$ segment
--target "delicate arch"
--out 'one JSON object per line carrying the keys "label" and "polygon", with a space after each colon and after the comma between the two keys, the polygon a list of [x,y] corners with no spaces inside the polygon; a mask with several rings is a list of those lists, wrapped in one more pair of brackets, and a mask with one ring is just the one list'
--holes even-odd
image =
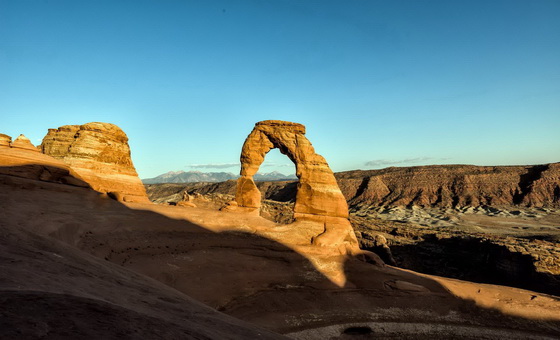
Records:
{"label": "delicate arch", "polygon": [[321,216],[348,218],[348,207],[346,201],[339,188],[333,173],[324,158],[316,153],[312,145],[305,136],[305,128],[302,124],[273,120],[257,122],[254,128],[247,138],[243,146],[241,154],[241,176],[238,180],[236,195],[237,206],[259,210],[261,202],[261,195],[254,182],[253,177],[257,172],[266,155],[271,149],[276,148],[292,160],[296,167],[296,175],[299,179],[293,216],[297,219],[314,218]]}

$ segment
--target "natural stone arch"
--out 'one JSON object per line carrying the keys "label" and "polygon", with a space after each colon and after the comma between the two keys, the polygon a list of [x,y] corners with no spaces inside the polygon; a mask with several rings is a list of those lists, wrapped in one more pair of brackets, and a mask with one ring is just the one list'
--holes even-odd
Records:
{"label": "natural stone arch", "polygon": [[296,175],[299,179],[294,210],[295,218],[304,218],[309,215],[340,217],[348,218],[348,207],[346,201],[339,188],[333,173],[324,158],[316,153],[312,145],[305,136],[305,128],[302,124],[280,121],[270,120],[257,123],[243,145],[241,156],[241,171],[236,194],[236,200],[239,206],[251,208],[260,208],[261,200],[261,195],[254,182],[253,177],[257,172],[267,153],[274,148],[278,148],[280,152],[290,158],[296,167]]}
{"label": "natural stone arch", "polygon": [[271,149],[276,148],[292,160],[296,167],[296,175],[299,179],[294,210],[294,218],[298,221],[308,221],[318,223],[324,226],[321,232],[313,237],[312,243],[324,246],[337,246],[344,253],[360,251],[352,228],[348,220],[348,205],[339,188],[333,173],[324,158],[316,153],[311,143],[305,136],[305,126],[297,123],[273,120],[257,122],[254,128],[247,138],[243,146],[241,154],[241,176],[238,180],[235,200],[237,208],[232,207],[228,210],[239,210],[253,212],[258,212],[261,204],[261,194],[252,178],[256,174],[266,155]]}

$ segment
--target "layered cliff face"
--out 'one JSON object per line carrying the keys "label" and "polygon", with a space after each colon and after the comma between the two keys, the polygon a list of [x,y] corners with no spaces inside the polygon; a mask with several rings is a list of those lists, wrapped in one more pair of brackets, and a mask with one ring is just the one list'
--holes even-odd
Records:
{"label": "layered cliff face", "polygon": [[537,207],[560,207],[560,162],[542,165],[528,166],[500,166],[438,165],[363,171],[353,171],[337,173],[336,176],[342,191],[351,206],[365,205],[380,206],[458,207],[487,205],[492,206],[510,206],[517,205]]}
{"label": "layered cliff face", "polygon": [[94,190],[114,195],[117,199],[130,202],[148,202],[146,192],[136,172],[131,159],[127,136],[120,128],[112,124],[95,122],[82,125],[68,125],[55,129],[49,129],[48,133],[44,138],[40,147],[43,153],[63,161],[79,174]]}

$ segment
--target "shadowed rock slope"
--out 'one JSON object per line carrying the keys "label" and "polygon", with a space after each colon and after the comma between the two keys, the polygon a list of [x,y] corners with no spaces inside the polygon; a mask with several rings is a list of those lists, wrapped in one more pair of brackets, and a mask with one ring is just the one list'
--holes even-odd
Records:
{"label": "shadowed rock slope", "polygon": [[69,338],[92,339],[223,339],[257,338],[279,339],[283,337],[218,312],[166,285],[101,258],[93,256],[79,249],[78,241],[83,233],[90,235],[100,226],[119,229],[119,222],[112,219],[118,215],[121,204],[89,188],[85,182],[73,177],[73,172],[65,163],[28,148],[11,148],[4,145],[0,147],[0,238],[0,339],[54,339]]}
{"label": "shadowed rock slope", "polygon": [[[387,239],[398,266],[425,273],[476,281],[509,285],[558,295],[560,284],[560,213],[558,209],[559,162],[545,165],[527,166],[486,167],[455,165],[443,166],[429,166],[348,172],[335,174],[341,189],[348,201],[354,227],[361,247],[375,251],[372,241],[379,233]],[[177,202],[185,190],[192,194],[201,194],[214,201],[220,201],[219,195],[233,195],[236,189],[234,180],[222,183],[181,185],[167,184],[146,186],[149,196],[155,203]],[[264,198],[284,202],[294,201],[297,182],[255,182]],[[264,200],[261,215],[281,223],[291,220],[291,208],[288,203],[278,204]]]}
{"label": "shadowed rock slope", "polygon": [[[342,338],[354,327],[370,328],[373,336],[380,338],[400,337],[423,339],[431,337],[450,338],[477,338],[543,339],[560,335],[560,321],[557,316],[558,302],[554,297],[512,288],[477,284],[422,275],[390,267],[380,267],[339,254],[332,249],[309,246],[308,236],[316,232],[313,225],[301,224],[297,227],[287,228],[255,216],[193,208],[134,203],[121,204],[89,189],[0,174],[0,197],[3,207],[0,217],[2,274],[0,282],[3,302],[1,331],[8,335],[23,333],[29,336],[50,334],[83,335],[90,338],[133,334],[129,337],[155,338],[160,336],[194,338],[257,338],[256,331],[266,338],[273,335],[197,308],[185,294],[227,314],[277,332],[304,339]],[[69,327],[62,329],[60,315],[66,315]],[[150,277],[170,287],[165,288],[145,276]]]}

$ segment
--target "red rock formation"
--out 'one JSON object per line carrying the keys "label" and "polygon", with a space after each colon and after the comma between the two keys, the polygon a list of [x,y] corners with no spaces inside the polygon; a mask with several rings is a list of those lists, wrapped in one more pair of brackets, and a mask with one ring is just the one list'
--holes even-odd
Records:
{"label": "red rock formation", "polygon": [[554,163],[540,166],[536,166],[528,170],[526,174],[520,176],[524,176],[526,180],[519,182],[522,190],[522,204],[529,206],[535,206],[539,207],[544,206],[560,206],[560,163]]}
{"label": "red rock formation", "polygon": [[107,193],[112,193],[116,197],[122,197],[123,201],[136,202],[149,202],[144,187],[139,179],[131,159],[127,136],[120,128],[112,124],[95,122],[82,125],[68,125],[55,129],[49,129],[48,133],[43,140],[41,147],[42,152],[53,157],[61,160],[73,169],[96,191]]}
{"label": "red rock formation", "polygon": [[273,148],[278,148],[293,161],[296,166],[296,175],[299,179],[294,210],[295,221],[302,220],[316,222],[324,225],[324,232],[313,237],[314,244],[325,246],[341,246],[346,245],[351,248],[358,248],[356,239],[348,219],[348,206],[327,163],[323,157],[315,153],[313,146],[305,136],[305,127],[298,123],[270,120],[257,123],[243,145],[241,156],[241,176],[237,182],[236,200],[237,204],[229,207],[230,210],[243,209],[250,211],[258,211],[261,204],[261,194],[253,179],[263,161],[266,154]]}
{"label": "red rock formation", "polygon": [[10,145],[10,147],[15,148],[30,150],[35,152],[39,152],[39,150],[33,145],[29,139],[22,134],[20,134]]}
{"label": "red rock formation", "polygon": [[444,165],[392,168],[378,170],[342,172],[335,175],[343,193],[351,206],[362,204],[377,206],[387,206],[454,207],[487,205],[492,206],[510,206],[517,205],[541,207],[560,206],[560,163],[530,166],[483,166],[461,165]]}
{"label": "red rock formation", "polygon": [[87,183],[81,180],[79,176],[70,167],[59,160],[41,153],[31,144],[29,140],[21,135],[12,144],[10,135],[0,134],[0,175],[6,175],[42,181],[67,184],[84,187],[88,187]]}
{"label": "red rock formation", "polygon": [[0,134],[0,147],[10,147],[11,141],[12,143],[12,138],[9,136],[4,134]]}

